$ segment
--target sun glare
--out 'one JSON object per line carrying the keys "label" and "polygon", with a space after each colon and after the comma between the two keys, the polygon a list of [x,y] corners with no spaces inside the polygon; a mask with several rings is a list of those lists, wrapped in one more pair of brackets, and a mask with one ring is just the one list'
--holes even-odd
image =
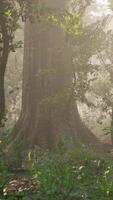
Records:
{"label": "sun glare", "polygon": [[109,5],[108,0],[96,0],[96,3],[103,5],[108,5],[108,3]]}
{"label": "sun glare", "polygon": [[111,13],[111,11],[109,7],[109,3],[108,0],[95,0],[93,3],[92,9],[90,13],[92,17],[101,17],[107,15]]}

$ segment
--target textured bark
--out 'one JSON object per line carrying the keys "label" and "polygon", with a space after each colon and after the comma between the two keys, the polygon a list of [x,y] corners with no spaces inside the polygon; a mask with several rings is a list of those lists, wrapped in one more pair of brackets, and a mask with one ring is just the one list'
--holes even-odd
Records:
{"label": "textured bark", "polygon": [[[81,121],[78,111],[77,106],[75,102],[71,102],[69,106],[68,101],[68,97],[70,89],[72,86],[72,69],[66,57],[65,51],[67,50],[64,32],[57,26],[51,25],[46,22],[42,22],[40,23],[36,22],[32,23],[27,20],[25,27],[25,36],[24,59],[23,82],[22,109],[20,117],[14,129],[13,134],[13,139],[14,143],[19,140],[19,137],[23,142],[24,146],[30,147],[34,147],[36,145],[50,149],[54,147],[57,141],[57,137],[61,134],[64,127],[68,127],[69,131],[74,142],[88,143],[93,139],[94,142],[97,141],[94,135],[85,127]],[[49,1],[50,5],[53,4],[51,7],[58,6],[57,1]],[[60,8],[63,6],[59,4]]]}
{"label": "textured bark", "polygon": [[5,112],[5,100],[4,87],[4,74],[2,73],[0,73],[0,126],[2,126],[2,120],[4,116]]}
{"label": "textured bark", "polygon": [[9,39],[7,34],[7,30],[5,26],[4,25],[3,23],[1,26],[3,41],[3,49],[1,53],[0,60],[0,126],[3,126],[2,121],[3,117],[4,119],[5,113],[5,94],[4,83],[4,79],[6,67],[8,59],[9,49]]}

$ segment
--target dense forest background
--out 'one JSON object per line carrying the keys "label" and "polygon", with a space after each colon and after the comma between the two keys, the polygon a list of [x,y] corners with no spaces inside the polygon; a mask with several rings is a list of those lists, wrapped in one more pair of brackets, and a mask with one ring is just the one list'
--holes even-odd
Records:
{"label": "dense forest background", "polygon": [[113,183],[112,178],[113,164],[112,160],[113,152],[113,55],[113,4],[112,0],[32,0],[0,0],[0,159],[0,191],[1,199],[7,198],[8,200],[19,198],[24,200],[28,199],[41,200],[47,199],[48,200],[68,200],[75,199],[80,200],[84,199],[99,200],[112,200],[113,196]]}

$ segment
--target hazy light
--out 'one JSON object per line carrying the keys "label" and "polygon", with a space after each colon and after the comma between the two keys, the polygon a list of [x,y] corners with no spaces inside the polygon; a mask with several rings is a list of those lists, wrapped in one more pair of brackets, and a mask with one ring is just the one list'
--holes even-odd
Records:
{"label": "hazy light", "polygon": [[96,3],[102,5],[108,5],[108,3],[109,5],[108,0],[96,0]]}
{"label": "hazy light", "polygon": [[93,0],[91,4],[87,9],[85,14],[84,21],[86,24],[95,23],[96,21],[105,17],[112,14],[112,12],[109,5],[110,5],[109,0]]}
{"label": "hazy light", "polygon": [[111,12],[109,8],[109,4],[108,0],[97,0],[93,1],[94,3],[93,2],[93,7],[94,7],[90,13],[92,17],[96,16],[94,17],[100,17],[110,14],[110,12]]}

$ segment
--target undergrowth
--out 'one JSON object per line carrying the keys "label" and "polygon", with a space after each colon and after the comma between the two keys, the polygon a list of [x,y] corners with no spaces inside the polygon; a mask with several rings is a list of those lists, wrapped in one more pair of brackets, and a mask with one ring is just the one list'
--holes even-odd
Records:
{"label": "undergrowth", "polygon": [[[60,149],[60,148],[55,151],[51,153],[47,151],[45,152],[41,151],[35,152],[28,152],[28,159],[29,161],[27,165],[29,171],[29,175],[34,178],[40,183],[40,188],[34,193],[30,195],[32,197],[23,195],[20,199],[25,200],[32,200],[30,199],[37,200],[113,200],[113,161],[111,160],[97,157],[90,151],[84,146],[80,146],[72,150]],[[6,172],[5,166],[0,161],[0,183],[1,187],[2,185],[6,176],[2,177],[2,172]],[[19,198],[13,197],[7,197],[10,200],[18,199]],[[6,197],[2,196],[1,199],[5,199]],[[3,178],[3,182],[2,181]]]}

